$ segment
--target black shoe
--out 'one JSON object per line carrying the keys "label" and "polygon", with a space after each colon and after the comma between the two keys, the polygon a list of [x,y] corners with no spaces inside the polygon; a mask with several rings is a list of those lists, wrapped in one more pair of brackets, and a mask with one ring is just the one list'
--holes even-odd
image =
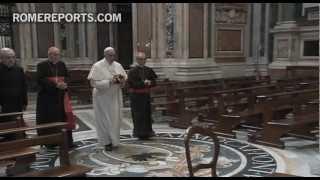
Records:
{"label": "black shoe", "polygon": [[78,147],[78,146],[74,144],[70,144],[68,147],[70,148],[68,149],[74,149]]}
{"label": "black shoe", "polygon": [[110,145],[105,145],[105,151],[112,151],[112,144],[108,144]]}
{"label": "black shoe", "polygon": [[155,130],[154,132],[153,129],[150,135],[150,137],[152,137],[156,136]]}

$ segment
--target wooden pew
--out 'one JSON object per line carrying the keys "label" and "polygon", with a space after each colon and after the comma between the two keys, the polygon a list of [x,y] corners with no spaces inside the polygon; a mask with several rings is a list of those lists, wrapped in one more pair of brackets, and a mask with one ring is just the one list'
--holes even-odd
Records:
{"label": "wooden pew", "polygon": [[[190,121],[199,113],[202,113],[209,123],[210,122],[215,123],[215,121],[220,121],[220,115],[226,112],[228,107],[233,107],[233,110],[242,109],[247,106],[247,104],[253,103],[251,99],[248,98],[250,93],[262,91],[261,93],[271,89],[275,89],[278,87],[274,84],[268,84],[270,85],[257,86],[244,88],[223,90],[216,90],[218,91],[210,90],[201,90],[185,92],[184,88],[178,92],[179,98],[179,109],[180,117],[175,121],[170,123],[171,126],[181,128],[185,128],[190,125]],[[194,101],[193,104],[188,106],[188,101]]]}
{"label": "wooden pew", "polygon": [[162,111],[162,112],[164,115],[169,114],[171,109],[175,109],[177,102],[176,97],[175,99],[174,89],[176,85],[176,82],[170,81],[166,79],[166,80],[161,81],[157,81],[157,86],[152,88],[151,91],[151,102],[152,110],[155,111]]}
{"label": "wooden pew", "polygon": [[[287,66],[286,69],[286,79],[304,79],[302,80],[310,79],[314,79],[318,80],[319,78],[319,67],[317,66]],[[303,72],[303,77],[302,75]],[[300,75],[299,73],[300,71]]]}
{"label": "wooden pew", "polygon": [[[286,115],[283,115],[277,119],[275,119],[272,111],[268,109],[265,110],[268,118],[264,124],[262,131],[257,134],[255,143],[261,144],[263,145],[267,145],[279,148],[285,148],[284,142],[280,138],[287,136],[291,136],[300,138],[304,138],[312,140],[317,140],[316,135],[312,133],[312,132],[319,123],[319,102],[315,102],[310,99],[306,99],[304,102],[302,98],[295,97],[296,104],[293,105],[293,109],[291,113]],[[317,100],[318,100],[316,95]]]}
{"label": "wooden pew", "polygon": [[213,127],[214,131],[223,135],[234,137],[233,130],[237,128],[240,124],[244,123],[244,117],[251,120],[250,121],[251,126],[256,126],[261,122],[260,120],[259,112],[254,109],[256,102],[255,96],[260,94],[264,94],[274,92],[279,92],[280,90],[276,84],[270,84],[266,85],[256,86],[251,87],[235,89],[227,90],[219,92],[215,92],[213,98],[215,98],[217,109],[210,109],[207,116],[208,119],[203,120],[208,122],[213,121],[214,125]]}
{"label": "wooden pew", "polygon": [[[252,92],[247,93],[249,103],[242,108],[243,110],[238,111],[234,110],[233,112],[223,111],[224,107],[220,112],[219,110],[219,115],[221,118],[215,126],[214,130],[221,133],[221,134],[233,137],[236,135],[232,131],[240,127],[240,125],[245,125],[260,131],[262,124],[270,120],[270,117],[268,120],[264,119],[268,116],[264,111],[273,107],[274,115],[280,116],[281,114],[285,114],[289,112],[293,107],[293,103],[289,103],[296,98],[292,98],[300,95],[299,94],[303,95],[301,101],[306,98],[303,94],[306,93],[306,94],[311,93],[314,99],[313,95],[316,91],[315,89],[307,90],[303,90],[288,92],[277,92],[282,89],[277,88],[273,89],[261,89],[266,92],[260,91],[259,93],[259,89],[251,91]],[[261,99],[257,100],[256,97],[267,97],[272,98],[278,98],[283,97],[284,99],[278,101],[282,101],[282,105],[278,104],[277,105],[271,104],[262,104]],[[224,101],[222,98],[220,101]],[[219,118],[220,117],[214,117]]]}
{"label": "wooden pew", "polygon": [[[12,150],[13,153],[8,154],[7,152],[0,152],[0,162],[9,162],[15,160],[14,166],[10,167],[8,170],[8,174],[13,174],[17,172],[25,171],[29,169],[29,165],[35,160],[35,155],[38,151],[34,149],[30,148],[23,148],[25,149]],[[11,113],[4,113],[0,114],[0,119],[5,120],[5,121],[0,122],[0,130],[7,130],[5,129],[24,127],[25,125],[23,118],[23,112],[15,112]],[[26,136],[24,132],[18,132],[20,133],[16,133],[8,135],[0,135],[1,139],[0,138],[0,142],[10,141],[10,140],[26,138],[24,137]]]}
{"label": "wooden pew", "polygon": [[217,90],[222,88],[222,84],[217,81],[212,81],[211,80],[209,84],[204,84],[204,82],[203,81],[195,82],[182,82],[167,81],[165,82],[159,83],[157,87],[153,88],[151,96],[152,98],[152,103],[151,103],[155,110],[163,110],[166,115],[174,116],[174,117],[180,114],[180,111],[178,103],[179,103],[179,94],[181,91],[186,92],[194,92],[192,93],[199,91],[212,91]]}
{"label": "wooden pew", "polygon": [[68,150],[66,129],[64,129],[67,124],[68,123],[61,122],[57,123],[51,123],[33,126],[29,126],[14,128],[6,129],[0,131],[0,135],[7,134],[30,131],[39,129],[56,128],[62,128],[61,132],[48,135],[28,137],[26,138],[3,142],[0,143],[0,159],[7,160],[14,160],[15,162],[15,157],[19,157],[24,154],[24,150],[32,148],[33,146],[53,144],[59,146],[60,166],[55,168],[46,170],[39,172],[38,171],[22,173],[20,172],[15,175],[22,177],[46,176],[53,177],[79,176],[85,176],[85,173],[89,172],[91,169],[87,167],[79,165],[74,165],[70,163]]}
{"label": "wooden pew", "polygon": [[[173,115],[177,114],[177,101],[178,103],[177,93],[180,89],[184,89],[184,91],[194,91],[192,92],[207,90],[221,90],[227,87],[230,82],[230,86],[236,86],[236,84],[242,84],[242,86],[247,86],[250,84],[259,84],[259,82],[254,79],[256,77],[240,77],[238,78],[218,79],[207,80],[195,81],[182,82],[167,80],[169,79],[158,80],[156,87],[152,88],[151,93],[152,102],[151,103],[153,110],[161,110],[165,113],[169,115]],[[252,80],[249,82],[245,81],[241,82],[243,80]],[[267,81],[265,80],[261,80],[261,83]],[[227,81],[226,83],[223,81]]]}

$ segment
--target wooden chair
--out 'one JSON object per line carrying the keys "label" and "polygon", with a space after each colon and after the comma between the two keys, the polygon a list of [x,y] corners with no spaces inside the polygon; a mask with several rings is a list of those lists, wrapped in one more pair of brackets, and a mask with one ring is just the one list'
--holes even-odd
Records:
{"label": "wooden chair", "polygon": [[[186,157],[188,169],[190,177],[193,177],[195,172],[201,169],[206,169],[210,168],[211,170],[211,174],[214,178],[215,177],[217,176],[216,169],[218,157],[220,150],[220,146],[219,141],[216,135],[209,129],[203,127],[197,126],[191,126],[186,130],[185,139],[184,137],[185,149]],[[214,144],[213,145],[214,150],[213,151],[213,156],[212,160],[208,163],[207,164],[203,164],[201,163],[194,166],[192,165],[192,161],[191,157],[190,148],[189,144],[192,137],[192,136],[196,134],[200,134],[206,136],[208,136],[212,138]]]}

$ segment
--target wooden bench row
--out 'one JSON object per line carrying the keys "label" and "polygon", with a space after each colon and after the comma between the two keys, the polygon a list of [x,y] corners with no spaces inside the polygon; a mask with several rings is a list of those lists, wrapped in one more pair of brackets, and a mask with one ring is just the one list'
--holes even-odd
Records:
{"label": "wooden bench row", "polygon": [[[32,126],[25,124],[22,126],[16,126],[9,128],[4,128],[0,129],[0,136],[21,133],[25,134],[28,131],[32,131],[41,129],[56,128],[62,129],[57,133],[45,135],[37,136],[27,136],[14,139],[6,140],[0,142],[0,163],[2,167],[14,164],[14,166],[8,169],[7,173],[9,176],[32,177],[40,176],[59,177],[80,176],[84,176],[87,172],[91,171],[91,168],[81,165],[71,164],[69,157],[68,147],[67,142],[67,136],[65,128],[67,124],[63,122],[56,123],[51,123]],[[39,149],[35,147],[41,145],[59,145],[60,166],[51,169],[40,171],[34,171],[30,172],[30,164],[36,160],[36,154],[39,153]]]}
{"label": "wooden bench row", "polygon": [[[246,123],[257,128],[257,129],[261,131],[263,122],[267,122],[265,119],[266,116],[264,110],[279,106],[278,108],[272,109],[274,115],[267,121],[271,121],[275,117],[280,117],[288,113],[294,109],[298,109],[293,106],[303,102],[308,103],[308,102],[318,98],[318,91],[315,87],[314,83],[294,82],[291,84],[283,84],[273,83],[266,85],[249,87],[245,88],[211,91],[210,88],[199,91],[192,91],[190,87],[185,89],[181,88],[178,92],[178,100],[173,111],[177,113],[177,118],[169,124],[173,127],[180,128],[186,128],[191,125],[192,120],[198,115],[202,113],[202,121],[214,124],[216,131],[234,136],[233,130]],[[263,106],[261,102],[264,97],[268,96],[267,100],[272,100],[273,104],[268,103]],[[298,123],[307,124],[312,124],[316,119],[309,122],[304,120]],[[284,147],[279,142],[277,147]],[[295,127],[294,123],[289,126]]]}

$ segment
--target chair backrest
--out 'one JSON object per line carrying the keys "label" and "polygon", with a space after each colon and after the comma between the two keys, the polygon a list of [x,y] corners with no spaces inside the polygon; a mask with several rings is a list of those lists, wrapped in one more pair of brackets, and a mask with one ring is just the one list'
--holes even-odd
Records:
{"label": "chair backrest", "polygon": [[[184,136],[185,149],[187,164],[190,177],[193,177],[195,172],[201,169],[211,169],[211,173],[212,177],[216,177],[217,176],[216,171],[216,169],[218,157],[220,150],[220,146],[218,138],[212,130],[204,127],[198,126],[190,126],[186,131],[185,138]],[[213,155],[212,160],[208,163],[205,164],[201,163],[197,164],[193,166],[192,163],[190,148],[190,141],[193,136],[193,135],[198,134],[205,136],[207,136],[211,138],[213,142],[213,147],[212,151]]]}

